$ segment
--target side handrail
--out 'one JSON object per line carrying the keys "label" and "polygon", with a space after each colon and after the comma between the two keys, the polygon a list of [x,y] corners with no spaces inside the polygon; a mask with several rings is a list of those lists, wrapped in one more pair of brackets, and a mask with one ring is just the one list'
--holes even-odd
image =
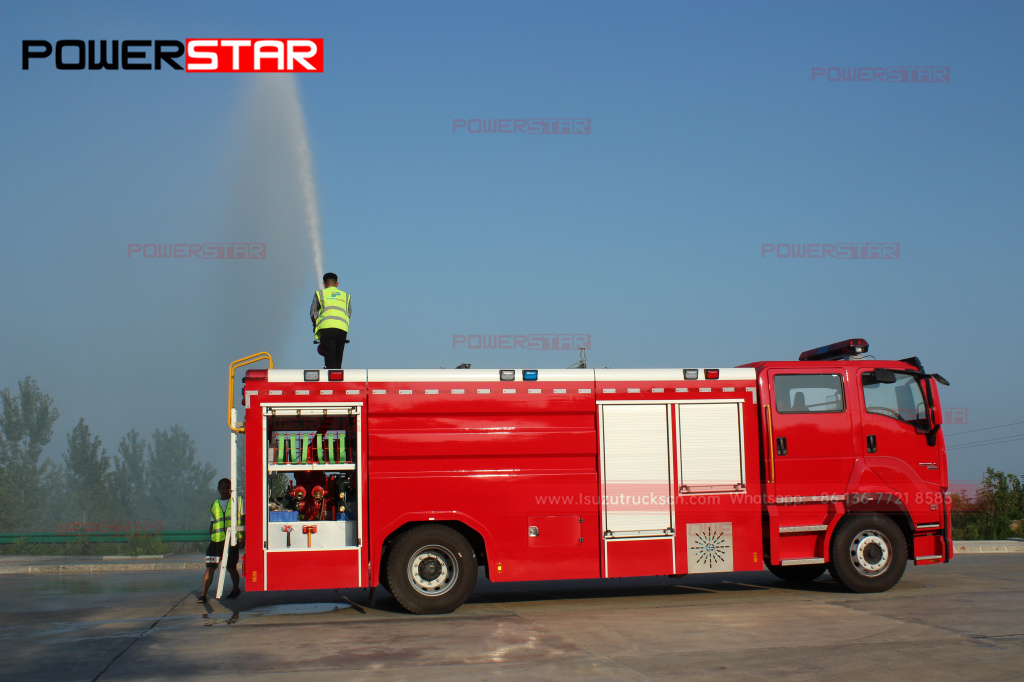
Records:
{"label": "side handrail", "polygon": [[230,430],[236,433],[244,433],[244,426],[238,428],[232,423],[231,414],[233,407],[234,376],[237,368],[266,359],[269,364],[268,369],[273,369],[273,359],[269,352],[260,352],[234,361],[229,365],[229,374],[228,410],[227,417],[228,425]]}

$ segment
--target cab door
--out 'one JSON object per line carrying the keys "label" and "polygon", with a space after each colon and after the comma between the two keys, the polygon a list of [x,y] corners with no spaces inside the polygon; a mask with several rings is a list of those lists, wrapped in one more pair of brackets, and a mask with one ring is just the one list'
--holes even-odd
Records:
{"label": "cab door", "polygon": [[930,428],[927,403],[918,379],[910,373],[892,371],[895,381],[880,382],[872,367],[857,369],[858,399],[862,401],[861,420],[863,441],[859,444],[867,464],[887,485],[901,493],[908,507],[916,508],[926,515],[938,517],[943,499],[946,477],[944,454],[940,439],[933,445],[928,445],[927,433]]}
{"label": "cab door", "polygon": [[854,464],[855,448],[846,372],[840,367],[817,364],[812,368],[781,368],[768,371],[770,423],[768,449],[768,481],[774,480],[774,492],[777,498],[788,498],[798,502],[844,494]]}

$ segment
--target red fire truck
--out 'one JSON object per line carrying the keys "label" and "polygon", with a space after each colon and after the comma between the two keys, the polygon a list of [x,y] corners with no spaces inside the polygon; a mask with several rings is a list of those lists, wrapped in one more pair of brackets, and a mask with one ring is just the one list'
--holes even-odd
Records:
{"label": "red fire truck", "polygon": [[236,361],[229,371],[232,397],[235,368],[266,358],[271,369],[249,369],[244,379],[242,420],[229,411],[229,427],[244,435],[245,532],[244,578],[248,591],[385,586],[405,609],[415,613],[449,613],[470,597],[481,565],[492,582],[667,575],[768,569],[786,581],[810,581],[828,570],[839,585],[856,592],[885,591],[899,580],[909,559],[919,565],[949,561],[952,556],[946,462],[937,383],[949,384],[938,375],[926,373],[916,357],[893,362],[868,359],[866,341],[853,339],[802,353],[799,360],[758,362],[734,368],[624,369],[279,370],[266,353]]}

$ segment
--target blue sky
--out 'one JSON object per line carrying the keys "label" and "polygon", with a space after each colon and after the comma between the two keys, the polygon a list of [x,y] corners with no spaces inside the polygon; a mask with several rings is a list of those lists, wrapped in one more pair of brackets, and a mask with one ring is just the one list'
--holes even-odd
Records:
{"label": "blue sky", "polygon": [[[315,281],[292,162],[280,131],[279,104],[265,76],[157,71],[58,72],[49,61],[21,70],[21,40],[323,37],[325,73],[297,76],[316,178],[327,267],[339,273],[355,304],[347,367],[569,366],[576,353],[452,349],[453,334],[590,333],[589,363],[601,367],[730,366],[760,359],[793,359],[806,349],[849,337],[866,337],[878,359],[917,356],[953,383],[942,393],[944,406],[965,410],[969,424],[947,425],[950,445],[1024,433],[1017,381],[1022,363],[1011,350],[1022,335],[1022,64],[1019,35],[1024,5],[1015,2],[961,3],[676,2],[272,3],[6,2],[0,8],[0,386],[33,375],[63,413],[48,453],[58,458],[70,427],[83,416],[111,452],[125,432],[181,425],[198,441],[201,458],[225,465],[225,372],[229,360],[266,349],[282,367],[317,366],[306,314]],[[589,117],[589,136],[452,133],[453,118]],[[129,243],[266,242],[265,261],[129,258]],[[899,243],[898,260],[762,258],[762,243]],[[811,78],[814,67],[949,66],[949,83],[832,82]],[[950,479],[975,482],[988,466],[1022,474],[1022,441],[950,451]]]}

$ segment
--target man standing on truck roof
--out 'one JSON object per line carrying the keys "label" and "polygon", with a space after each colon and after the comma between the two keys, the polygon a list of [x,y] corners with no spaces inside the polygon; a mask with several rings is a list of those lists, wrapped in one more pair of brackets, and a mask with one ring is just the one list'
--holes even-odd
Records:
{"label": "man standing on truck roof", "polygon": [[351,296],[337,287],[338,282],[336,273],[329,272],[323,275],[324,289],[316,292],[310,310],[310,317],[314,327],[315,343],[321,343],[326,369],[341,369],[351,313]]}

